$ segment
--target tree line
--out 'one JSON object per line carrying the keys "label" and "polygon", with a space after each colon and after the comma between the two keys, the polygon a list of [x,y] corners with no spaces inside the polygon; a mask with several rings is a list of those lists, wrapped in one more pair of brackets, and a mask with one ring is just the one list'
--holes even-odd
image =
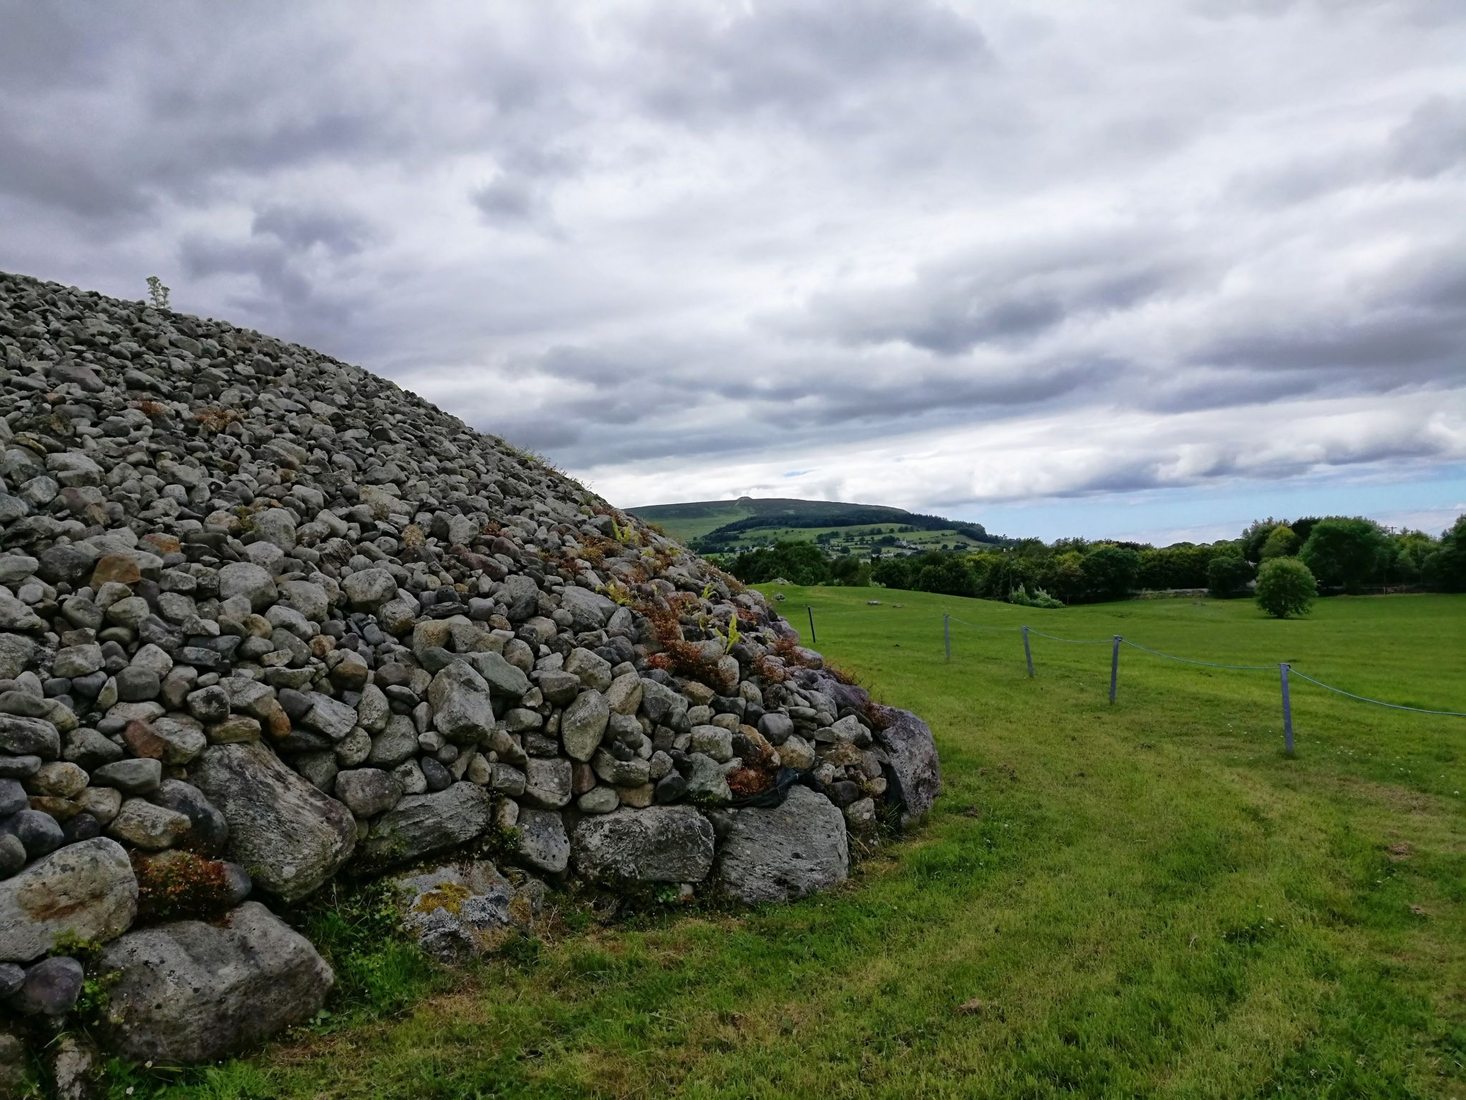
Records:
{"label": "tree line", "polygon": [[1048,543],[1033,538],[971,553],[932,552],[866,561],[852,556],[830,557],[814,543],[786,541],[740,554],[727,563],[731,573],[750,584],[782,579],[794,584],[882,585],[893,588],[1051,605],[1123,599],[1140,590],[1204,589],[1219,599],[1247,595],[1261,565],[1276,558],[1295,558],[1310,570],[1322,591],[1355,593],[1379,587],[1411,587],[1466,592],[1466,518],[1463,514],[1438,539],[1418,530],[1389,530],[1367,518],[1338,516],[1255,520],[1236,538],[1203,544],[1184,542],[1158,548],[1144,543],[1063,539]]}

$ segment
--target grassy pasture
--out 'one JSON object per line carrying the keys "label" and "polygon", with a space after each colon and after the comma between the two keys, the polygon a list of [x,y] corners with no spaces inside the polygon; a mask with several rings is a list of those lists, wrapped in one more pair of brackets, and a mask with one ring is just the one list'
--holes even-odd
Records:
{"label": "grassy pasture", "polygon": [[[187,1075],[128,1077],[137,1094],[203,1097],[1116,1097],[1466,1097],[1466,719],[1425,717],[1368,706],[1294,682],[1297,758],[1283,757],[1277,674],[1195,668],[1123,649],[1117,705],[1106,702],[1112,633],[1172,654],[1243,665],[1287,660],[1316,678],[1361,694],[1424,707],[1466,710],[1466,597],[1424,596],[1324,600],[1307,620],[1269,621],[1250,602],[1143,601],[1043,612],[988,602],[879,590],[785,588],[784,614],[804,631],[806,602],[815,608],[819,647],[889,702],[915,709],[931,722],[941,749],[947,790],[925,829],[866,860],[847,888],[792,906],[748,913],[668,912],[607,929],[576,918],[544,947],[445,978],[369,954],[337,967],[377,992],[376,1008],[339,1006],[336,1021],[246,1060]],[[1094,645],[1033,640],[1037,678],[1025,678],[1018,624]],[[941,614],[953,615],[953,661],[943,662]]]}

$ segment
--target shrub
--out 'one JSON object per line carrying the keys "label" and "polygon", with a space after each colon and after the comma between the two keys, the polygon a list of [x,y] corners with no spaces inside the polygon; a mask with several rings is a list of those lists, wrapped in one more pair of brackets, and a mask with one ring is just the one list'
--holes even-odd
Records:
{"label": "shrub", "polygon": [[1264,563],[1258,573],[1256,595],[1259,606],[1269,614],[1278,618],[1286,618],[1292,615],[1303,615],[1308,611],[1317,593],[1317,585],[1313,574],[1304,563],[1294,558],[1275,558]]}

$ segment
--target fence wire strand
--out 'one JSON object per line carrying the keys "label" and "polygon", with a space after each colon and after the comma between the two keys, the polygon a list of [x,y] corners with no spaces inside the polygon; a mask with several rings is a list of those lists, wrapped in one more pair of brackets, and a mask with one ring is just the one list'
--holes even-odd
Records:
{"label": "fence wire strand", "polygon": [[1063,638],[1045,633],[1029,627],[1029,635],[1034,636],[1058,642],[1069,644],[1092,645],[1113,645],[1113,638],[1100,639],[1096,640]]}
{"label": "fence wire strand", "polygon": [[1466,712],[1422,708],[1386,702],[1352,693],[1317,680],[1290,666],[1289,671],[1290,676],[1300,678],[1324,689],[1357,701],[1392,709],[1437,716],[1466,717]]}

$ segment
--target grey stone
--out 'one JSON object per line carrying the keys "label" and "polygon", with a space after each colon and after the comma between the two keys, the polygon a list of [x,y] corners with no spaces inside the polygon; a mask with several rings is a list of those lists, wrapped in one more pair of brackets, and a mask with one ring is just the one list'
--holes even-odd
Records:
{"label": "grey stone", "polygon": [[827,798],[803,786],[791,787],[783,804],[775,808],[731,810],[732,821],[721,845],[718,876],[721,891],[746,904],[789,901],[837,884],[849,876],[848,834],[843,814]]}
{"label": "grey stone", "polygon": [[103,668],[104,659],[100,645],[88,643],[64,648],[58,651],[52,663],[52,675],[73,678],[86,676]]}
{"label": "grey stone", "polygon": [[443,866],[426,872],[393,880],[393,887],[403,896],[403,925],[428,955],[451,963],[488,953],[503,945],[516,931],[513,885],[488,861],[474,860],[462,865]]}
{"label": "grey stone", "polygon": [[0,883],[0,961],[26,963],[51,951],[62,936],[104,943],[125,931],[136,915],[137,883],[125,850],[112,839],[97,838],[69,845]]}
{"label": "grey stone", "polygon": [[118,813],[106,830],[113,837],[145,850],[159,850],[173,847],[187,836],[192,824],[185,815],[139,798],[131,798],[124,801]]}
{"label": "grey stone", "polygon": [[580,632],[593,631],[602,629],[616,609],[615,603],[605,596],[587,589],[567,585],[561,594],[561,607],[571,613],[574,630]]}
{"label": "grey stone", "polygon": [[783,744],[786,739],[794,733],[794,720],[785,712],[766,712],[759,720],[757,728],[773,745],[778,746]]}
{"label": "grey stone", "polygon": [[339,741],[346,737],[357,724],[357,712],[355,708],[324,694],[315,694],[310,708],[299,721],[304,727],[327,736],[333,741]]}
{"label": "grey stone", "polygon": [[732,734],[728,730],[712,725],[695,725],[690,732],[689,751],[700,752],[720,763],[726,763],[733,758]]}
{"label": "grey stone", "polygon": [[732,794],[725,777],[723,765],[702,753],[689,753],[686,767],[687,796],[695,801],[710,804],[724,803],[731,800]]}
{"label": "grey stone", "polygon": [[335,978],[312,945],[257,902],[244,902],[221,922],[179,921],[132,932],[113,943],[101,954],[100,969],[119,975],[111,989],[104,1034],[115,1050],[133,1061],[204,1062],[238,1051],[291,1025],[310,1019],[322,1006]]}
{"label": "grey stone", "polygon": [[648,717],[653,723],[677,729],[683,728],[687,720],[688,700],[683,696],[655,680],[643,677],[642,682],[643,693],[642,708]]}
{"label": "grey stone", "polygon": [[591,760],[600,744],[610,716],[610,705],[605,695],[591,688],[583,692],[565,709],[561,716],[560,729],[562,743],[566,754],[573,759],[584,762]]}
{"label": "grey stone", "polygon": [[444,791],[406,796],[393,808],[375,820],[370,833],[362,845],[358,860],[364,869],[376,869],[410,863],[430,853],[458,846],[482,834],[492,821],[492,797],[487,790],[467,782],[457,782]]}
{"label": "grey stone", "polygon": [[564,665],[564,671],[577,676],[585,687],[604,693],[611,685],[613,678],[610,663],[596,653],[584,648],[577,648],[567,656]]}
{"label": "grey stone", "polygon": [[397,597],[398,585],[391,573],[385,569],[373,568],[351,573],[341,580],[342,589],[353,608],[370,610]]}
{"label": "grey stone", "polygon": [[403,716],[392,716],[383,732],[372,739],[372,747],[366,762],[376,766],[393,767],[404,762],[418,752],[418,736],[411,720]]}
{"label": "grey stone", "polygon": [[271,750],[258,742],[211,746],[190,769],[190,780],[223,815],[229,827],[228,857],[246,868],[258,886],[287,902],[298,901],[329,879],[351,854],[356,840],[355,821],[347,807],[316,789],[278,759]]}
{"label": "grey stone", "polygon": [[22,843],[29,858],[37,859],[61,846],[65,839],[59,823],[49,814],[36,809],[26,809],[18,812],[0,821],[0,834],[14,835]]}
{"label": "grey stone", "polygon": [[0,590],[0,631],[9,631],[23,633],[39,632],[45,630],[45,622],[27,605],[15,597]]}
{"label": "grey stone", "polygon": [[588,814],[605,814],[614,811],[620,805],[620,798],[615,789],[608,786],[598,785],[576,798],[576,806],[582,812]]}
{"label": "grey stone", "polygon": [[31,664],[36,652],[36,643],[32,640],[19,635],[0,632],[0,679],[13,679],[18,676]]}
{"label": "grey stone", "polygon": [[428,699],[433,709],[434,728],[454,744],[474,744],[487,735],[493,726],[494,717],[489,686],[479,674],[464,662],[453,662],[435,675],[428,690]]}
{"label": "grey stone", "polygon": [[910,712],[894,708],[886,708],[890,723],[885,730],[877,730],[874,736],[876,743],[887,753],[892,781],[886,795],[899,808],[903,827],[921,819],[927,814],[941,790],[940,764],[930,729],[920,718]]}
{"label": "grey stone", "polygon": [[621,809],[609,814],[581,819],[572,836],[576,869],[588,878],[607,883],[673,883],[702,881],[713,867],[714,833],[711,823],[691,806],[657,806],[644,809]]}
{"label": "grey stone", "polygon": [[467,654],[463,659],[473,667],[488,684],[493,693],[517,700],[530,690],[530,681],[524,672],[507,661],[501,654],[491,651],[481,651]]}
{"label": "grey stone", "polygon": [[17,756],[34,755],[46,760],[56,759],[60,754],[61,744],[59,730],[50,722],[40,718],[0,713],[0,752]]}
{"label": "grey stone", "polygon": [[27,808],[28,804],[27,792],[20,782],[14,779],[6,778],[0,778],[0,819]]}
{"label": "grey stone", "polygon": [[276,600],[278,594],[275,582],[269,571],[256,564],[244,562],[232,562],[220,568],[218,576],[218,588],[220,600],[226,600],[237,595],[247,599],[252,609],[258,613],[266,609]]}
{"label": "grey stone", "polygon": [[154,802],[187,817],[191,826],[188,836],[189,846],[203,853],[213,853],[223,849],[229,834],[228,822],[220,810],[211,803],[201,790],[191,784],[171,778],[165,780],[151,797]]}
{"label": "grey stone", "polygon": [[53,955],[28,968],[21,989],[11,999],[12,1004],[21,1014],[53,1017],[63,1016],[74,1007],[82,991],[84,976],[82,964],[72,957]]}
{"label": "grey stone", "polygon": [[157,790],[162,781],[162,765],[159,760],[147,758],[126,758],[95,768],[91,775],[92,783],[99,786],[112,787],[127,794],[147,795]]}
{"label": "grey stone", "polygon": [[526,784],[523,797],[533,805],[548,809],[557,809],[568,804],[572,796],[573,767],[570,761],[562,758],[551,757],[547,758],[530,758],[525,766]]}
{"label": "grey stone", "polygon": [[390,809],[399,801],[403,794],[401,783],[386,771],[374,768],[342,770],[336,775],[334,793],[351,811],[358,818],[373,817]]}
{"label": "grey stone", "polygon": [[0,834],[0,879],[7,878],[19,871],[25,864],[27,860],[27,853],[24,845],[18,837],[10,834]]}
{"label": "grey stone", "polygon": [[571,847],[560,812],[552,810],[525,807],[520,810],[516,827],[518,831],[517,850],[522,859],[532,867],[547,874],[560,874],[568,868]]}

